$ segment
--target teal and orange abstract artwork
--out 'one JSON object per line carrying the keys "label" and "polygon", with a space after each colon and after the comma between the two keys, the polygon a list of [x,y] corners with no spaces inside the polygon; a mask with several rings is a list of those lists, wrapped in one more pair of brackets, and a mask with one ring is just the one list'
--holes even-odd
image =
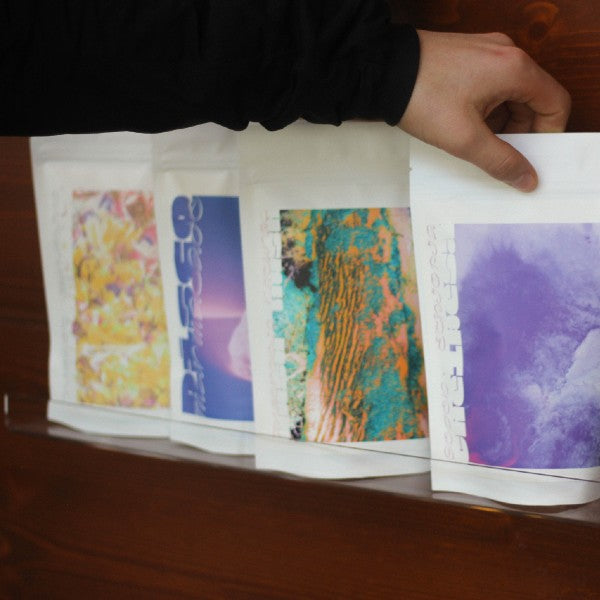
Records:
{"label": "teal and orange abstract artwork", "polygon": [[371,208],[363,209],[280,210],[281,235],[282,310],[273,313],[274,335],[283,340],[291,436],[297,439],[324,442],[359,442],[413,439],[427,437],[427,407],[423,355],[409,208]]}

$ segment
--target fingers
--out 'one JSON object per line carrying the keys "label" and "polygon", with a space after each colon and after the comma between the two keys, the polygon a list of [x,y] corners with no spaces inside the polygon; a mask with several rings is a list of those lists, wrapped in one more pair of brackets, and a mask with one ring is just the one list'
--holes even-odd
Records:
{"label": "fingers", "polygon": [[565,131],[570,113],[571,105],[571,98],[567,91],[559,85],[560,89],[555,89],[555,101],[553,105],[548,102],[549,112],[543,112],[543,107],[538,105],[537,101],[534,103],[530,101],[528,105],[536,112],[532,131],[539,133],[559,133]]}
{"label": "fingers", "polygon": [[472,121],[472,128],[465,141],[453,153],[457,156],[471,162],[493,177],[523,192],[533,191],[537,187],[538,179],[535,170],[526,158],[512,146],[499,138],[482,122]]}
{"label": "fingers", "polygon": [[571,102],[567,91],[523,51],[516,47],[508,36],[499,33],[485,34],[455,34],[420,31],[421,57],[419,71],[411,99],[399,124],[407,132],[454,155],[473,163],[491,175],[522,191],[531,191],[537,186],[537,175],[528,160],[507,143],[497,138],[492,131],[510,133],[543,132],[561,132],[566,128]]}
{"label": "fingers", "polygon": [[493,109],[487,117],[485,117],[485,122],[491,131],[495,133],[529,133],[533,130],[534,115],[533,111],[526,105],[512,102],[504,102]]}
{"label": "fingers", "polygon": [[[570,95],[560,84],[523,51],[515,47],[504,50],[509,56],[505,67],[510,75],[508,81],[512,81],[513,88],[507,95],[505,99],[513,102],[513,110],[517,104],[526,105],[533,113],[533,118],[531,131],[541,133],[561,132],[565,130],[570,112],[571,104]],[[522,119],[523,112],[518,116]]]}
{"label": "fingers", "polygon": [[527,133],[532,132],[534,128],[535,114],[533,110],[528,105],[512,102],[506,102],[508,117],[502,130],[498,131],[504,133]]}
{"label": "fingers", "polygon": [[503,33],[497,32],[493,32],[491,33],[479,34],[481,38],[482,38],[489,42],[498,44],[506,46],[513,46],[515,45],[512,39],[507,35]]}
{"label": "fingers", "polygon": [[503,103],[493,109],[487,117],[485,117],[485,121],[490,130],[496,133],[503,132],[510,120],[510,112],[506,103]]}

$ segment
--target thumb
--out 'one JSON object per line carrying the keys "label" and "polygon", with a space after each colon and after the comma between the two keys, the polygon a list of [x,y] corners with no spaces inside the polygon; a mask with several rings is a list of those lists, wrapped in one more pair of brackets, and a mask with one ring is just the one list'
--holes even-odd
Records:
{"label": "thumb", "polygon": [[493,177],[523,192],[531,192],[537,187],[538,181],[536,171],[526,158],[510,144],[499,138],[481,121],[470,138],[470,143],[464,145],[459,157],[467,160],[480,168]]}

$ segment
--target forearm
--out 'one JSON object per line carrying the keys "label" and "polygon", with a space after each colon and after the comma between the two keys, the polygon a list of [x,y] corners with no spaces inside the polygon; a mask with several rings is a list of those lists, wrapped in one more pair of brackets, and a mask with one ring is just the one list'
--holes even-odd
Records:
{"label": "forearm", "polygon": [[123,130],[155,132],[211,121],[239,130],[254,120],[273,130],[302,117],[317,122],[336,124],[350,118],[380,119],[394,125],[401,118],[414,85],[419,61],[419,45],[415,31],[389,24],[386,3],[378,0],[145,0],[75,0],[0,2],[5,14],[0,67],[4,90],[0,94],[0,134],[22,135]]}

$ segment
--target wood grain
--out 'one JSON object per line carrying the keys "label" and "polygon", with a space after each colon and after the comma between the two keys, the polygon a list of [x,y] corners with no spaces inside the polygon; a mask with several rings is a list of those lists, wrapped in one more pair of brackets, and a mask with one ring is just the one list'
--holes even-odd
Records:
{"label": "wood grain", "polygon": [[0,341],[0,393],[26,393],[41,397],[48,396],[47,364],[49,344],[39,246],[35,213],[28,140],[23,138],[0,138]]}
{"label": "wood grain", "polygon": [[98,599],[113,594],[130,597],[270,598],[381,598],[399,594],[404,598],[592,598],[600,588],[600,572],[597,568],[597,527],[493,510],[484,510],[347,487],[190,462],[177,462],[122,454],[70,442],[3,432],[0,436],[0,517],[1,591],[7,598],[18,590],[25,597],[76,597],[84,590]]}
{"label": "wood grain", "polygon": [[[495,599],[594,599],[600,597],[600,532],[597,523],[559,520],[549,515],[536,515],[451,503],[417,494],[392,494],[356,486],[301,480],[224,465],[134,455],[53,438],[15,433],[0,425],[0,598],[307,598]],[[421,27],[452,31],[505,31],[568,88],[573,97],[572,131],[600,130],[600,4],[595,0],[526,1],[522,0],[408,0],[392,2],[396,19],[407,19]],[[48,339],[27,140],[4,138],[0,142],[0,390],[23,393],[46,398]]]}
{"label": "wood grain", "polygon": [[472,32],[487,32],[498,31],[508,34],[516,44],[528,52],[570,92],[573,101],[572,114],[568,127],[570,131],[600,131],[600,112],[597,108],[600,104],[600,3],[594,0],[558,0],[552,1],[526,0],[448,0],[444,2],[435,0],[390,0],[395,20],[412,23],[419,28],[441,31]]}

